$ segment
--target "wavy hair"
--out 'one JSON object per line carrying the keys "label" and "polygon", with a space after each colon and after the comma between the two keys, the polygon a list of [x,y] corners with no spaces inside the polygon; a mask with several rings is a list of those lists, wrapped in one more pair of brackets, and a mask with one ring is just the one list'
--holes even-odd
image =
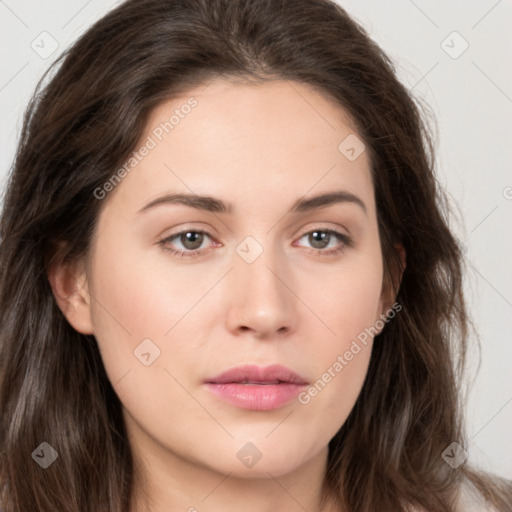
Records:
{"label": "wavy hair", "polygon": [[[410,92],[398,81],[393,63],[359,24],[331,0],[127,0],[94,24],[57,60],[40,81],[28,106],[6,192],[0,224],[0,452],[0,503],[3,511],[128,512],[136,475],[124,425],[121,404],[105,372],[94,337],[77,333],[58,308],[46,275],[51,262],[73,261],[86,254],[102,203],[93,194],[136,148],[152,110],[160,103],[218,76],[254,81],[287,80],[308,84],[336,101],[348,113],[370,153],[386,282],[394,285],[395,296],[403,309],[375,340],[369,370],[360,395],[346,422],[330,442],[324,496],[332,496],[341,509],[352,512],[403,512],[411,505],[433,512],[451,512],[462,480],[472,481],[489,502],[502,511],[511,510],[512,490],[510,483],[478,472],[465,463],[455,471],[440,457],[453,441],[466,445],[462,424],[460,377],[464,364],[470,324],[462,291],[463,261],[461,248],[448,226],[448,202],[435,177],[434,139],[426,115]],[[30,455],[44,440],[59,452],[59,461],[42,471]],[[397,276],[401,269],[396,244],[404,246],[408,261],[399,286]]]}

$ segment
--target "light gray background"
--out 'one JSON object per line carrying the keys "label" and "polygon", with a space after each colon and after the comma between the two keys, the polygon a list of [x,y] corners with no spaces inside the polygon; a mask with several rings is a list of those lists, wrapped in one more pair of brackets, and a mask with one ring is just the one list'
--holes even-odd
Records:
{"label": "light gray background", "polygon": [[[477,374],[477,352],[474,344],[469,380],[472,384],[468,395],[467,426],[470,442],[466,448],[470,459],[482,467],[512,479],[512,340],[511,336],[512,300],[512,246],[510,232],[512,201],[511,149],[512,119],[512,74],[510,64],[512,45],[512,0],[453,1],[429,0],[397,0],[384,2],[377,0],[340,0],[341,5],[360,21],[396,64],[402,81],[433,108],[438,120],[439,132],[438,158],[440,178],[459,210],[459,222],[453,227],[464,242],[472,267],[466,282],[472,316],[481,334],[482,364]],[[37,81],[51,62],[95,21],[118,3],[110,0],[0,0],[0,117],[2,121],[2,136],[0,142],[0,190],[4,190],[6,176],[11,165],[21,124],[21,117]],[[49,57],[43,54],[52,50],[53,38],[59,46]]]}

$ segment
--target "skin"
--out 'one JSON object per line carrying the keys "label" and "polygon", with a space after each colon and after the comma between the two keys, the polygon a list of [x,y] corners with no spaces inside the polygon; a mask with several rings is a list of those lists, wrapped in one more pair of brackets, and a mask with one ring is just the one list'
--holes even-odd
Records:
{"label": "skin", "polygon": [[[145,510],[150,501],[153,510],[226,511],[319,510],[320,488],[326,468],[327,445],[346,420],[363,385],[371,352],[372,338],[306,405],[295,400],[273,411],[250,411],[225,403],[205,388],[203,380],[240,364],[283,364],[314,384],[348,350],[358,335],[377,321],[391,305],[383,286],[383,267],[369,157],[366,150],[353,162],[338,150],[339,143],[355,131],[340,106],[305,84],[277,81],[254,85],[218,79],[161,105],[153,111],[141,143],[191,96],[199,102],[103,200],[102,209],[87,258],[73,267],[55,266],[48,275],[59,305],[75,330],[96,336],[106,371],[123,405],[128,434],[141,480],[135,487],[133,510]],[[232,213],[202,211],[182,204],[162,204],[140,212],[143,207],[163,195],[178,192],[212,196],[232,204]],[[305,212],[289,213],[295,201],[338,190],[349,191],[363,202],[367,211],[354,202],[340,202]],[[168,238],[184,230],[206,232],[197,257],[178,256],[165,250],[198,251],[183,237]],[[133,355],[141,342],[149,337],[161,353],[148,367]],[[246,467],[236,453],[250,441],[263,456],[253,467]],[[352,239],[349,246],[332,234],[326,249],[309,233],[330,228]],[[250,235],[264,251],[250,264],[236,250],[239,244],[253,256],[257,246],[240,244]],[[338,254],[325,253],[340,246]]]}

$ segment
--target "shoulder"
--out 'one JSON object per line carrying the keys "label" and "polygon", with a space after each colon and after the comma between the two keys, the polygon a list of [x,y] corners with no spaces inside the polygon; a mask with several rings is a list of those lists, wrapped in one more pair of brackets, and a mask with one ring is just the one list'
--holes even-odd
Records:
{"label": "shoulder", "polygon": [[[459,486],[458,493],[453,512],[500,512],[485,500],[481,494],[469,480],[465,479]],[[429,512],[422,508],[411,507],[406,509],[410,512]]]}
{"label": "shoulder", "polygon": [[481,494],[469,480],[464,480],[461,486],[459,495],[455,510],[455,512],[498,512],[497,509],[488,503],[486,501]]}

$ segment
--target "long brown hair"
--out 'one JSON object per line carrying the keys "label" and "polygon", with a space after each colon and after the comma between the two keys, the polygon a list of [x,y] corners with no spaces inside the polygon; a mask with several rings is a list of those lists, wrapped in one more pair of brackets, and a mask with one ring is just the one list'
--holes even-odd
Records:
{"label": "long brown hair", "polygon": [[[328,0],[128,0],[106,15],[73,44],[41,80],[26,113],[1,217],[0,274],[0,486],[0,501],[3,511],[128,512],[134,480],[134,466],[123,422],[121,404],[104,370],[94,336],[81,335],[66,322],[52,294],[47,275],[50,262],[73,261],[86,253],[102,203],[94,194],[137,146],[151,110],[163,101],[219,75],[259,81],[279,79],[307,83],[335,100],[351,117],[370,152],[386,281],[395,284],[396,300],[403,308],[375,340],[367,377],[356,404],[344,425],[330,443],[324,496],[333,496],[342,509],[356,512],[405,511],[408,503],[432,511],[451,511],[461,480],[468,479],[501,511],[511,510],[512,490],[510,483],[478,473],[465,463],[453,470],[442,458],[443,451],[454,441],[465,447],[460,404],[460,375],[464,365],[469,324],[462,289],[463,262],[461,248],[448,227],[447,202],[436,181],[433,137],[426,116],[408,90],[397,80],[392,62],[340,6]],[[58,461],[43,471],[30,454],[45,441],[58,452]],[[396,285],[401,263],[395,245],[402,243],[408,258],[401,285]]]}

